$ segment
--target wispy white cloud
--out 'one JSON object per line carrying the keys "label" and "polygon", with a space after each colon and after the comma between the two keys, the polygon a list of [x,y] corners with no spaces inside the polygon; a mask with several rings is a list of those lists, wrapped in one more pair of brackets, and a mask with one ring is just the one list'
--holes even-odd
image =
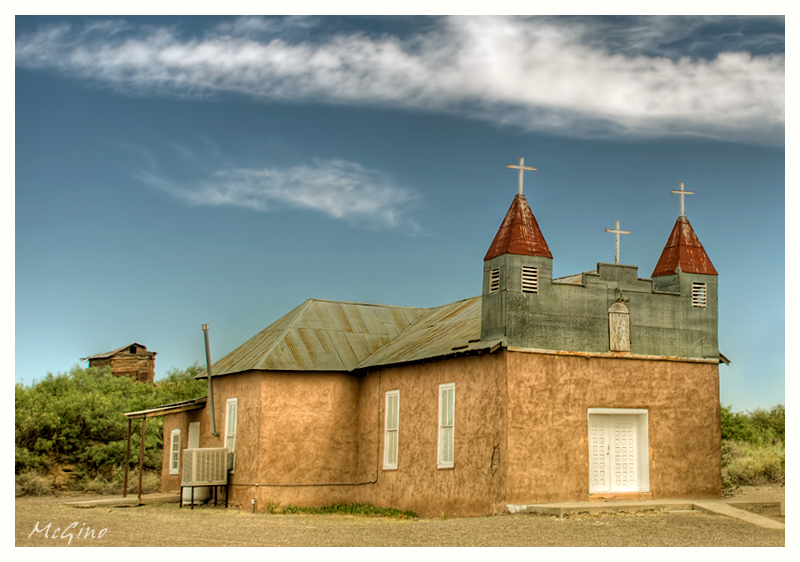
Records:
{"label": "wispy white cloud", "polygon": [[359,227],[374,229],[404,229],[415,234],[420,229],[409,215],[420,198],[416,192],[397,186],[387,177],[378,171],[365,168],[356,163],[340,160],[315,160],[309,165],[301,165],[288,168],[263,168],[259,169],[237,168],[220,169],[191,184],[175,182],[158,173],[149,171],[139,174],[139,178],[149,185],[171,194],[189,205],[206,206],[232,205],[262,211],[290,208],[316,211]]}
{"label": "wispy white cloud", "polygon": [[504,124],[574,136],[649,136],[687,134],[782,145],[784,130],[784,55],[778,54],[754,56],[746,52],[722,52],[712,58],[652,56],[639,52],[662,41],[673,23],[645,25],[631,31],[633,50],[604,48],[589,24],[549,20],[526,20],[497,17],[455,17],[442,19],[438,29],[406,37],[345,32],[294,42],[272,36],[276,22],[257,18],[240,19],[216,28],[201,38],[184,38],[175,28],[155,27],[136,29],[115,22],[86,28],[59,25],[16,37],[16,63],[21,67],[53,70],[129,92],[150,95],[210,96],[237,92],[257,99],[379,105],[456,114]]}

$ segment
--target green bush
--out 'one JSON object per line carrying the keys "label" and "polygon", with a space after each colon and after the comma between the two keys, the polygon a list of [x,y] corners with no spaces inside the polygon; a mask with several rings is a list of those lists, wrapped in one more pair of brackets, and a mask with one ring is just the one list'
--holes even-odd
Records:
{"label": "green bush", "polygon": [[775,445],[762,445],[744,442],[728,441],[726,445],[727,457],[723,470],[723,474],[733,486],[748,485],[760,485],[772,483],[785,485],[785,448],[783,443]]}
{"label": "green bush", "polygon": [[[43,380],[33,382],[29,387],[15,384],[15,473],[21,475],[34,471],[41,475],[57,464],[74,464],[78,482],[87,485],[99,476],[108,480],[116,473],[124,470],[128,421],[122,413],[147,409],[206,395],[206,382],[192,378],[203,369],[196,364],[184,370],[172,369],[164,379],[153,385],[136,382],[133,378],[113,376],[107,367],[103,369],[74,367],[67,373],[47,374]],[[146,425],[144,467],[160,473],[163,442],[163,417],[148,418]],[[141,434],[141,420],[134,420],[132,424],[130,466],[138,469]]]}
{"label": "green bush", "polygon": [[721,406],[722,462],[722,482],[723,492],[727,495],[733,494],[740,485],[785,484],[785,409],[784,405],[776,405],[769,410],[757,409],[746,413],[732,412],[730,406]]}
{"label": "green bush", "polygon": [[783,405],[776,405],[768,411],[759,408],[748,413],[732,412],[730,406],[721,405],[720,411],[722,439],[761,444],[772,444],[785,441],[785,409]]}

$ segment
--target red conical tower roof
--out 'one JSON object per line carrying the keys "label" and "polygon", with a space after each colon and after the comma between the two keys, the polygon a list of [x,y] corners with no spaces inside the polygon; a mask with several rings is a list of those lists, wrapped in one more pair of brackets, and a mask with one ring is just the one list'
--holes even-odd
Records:
{"label": "red conical tower roof", "polygon": [[718,274],[686,217],[682,215],[677,219],[666,245],[651,277],[656,277],[676,274],[678,272],[714,275]]}
{"label": "red conical tower roof", "polygon": [[486,261],[506,253],[511,254],[553,258],[551,253],[527,201],[523,194],[517,194],[514,199],[484,259]]}

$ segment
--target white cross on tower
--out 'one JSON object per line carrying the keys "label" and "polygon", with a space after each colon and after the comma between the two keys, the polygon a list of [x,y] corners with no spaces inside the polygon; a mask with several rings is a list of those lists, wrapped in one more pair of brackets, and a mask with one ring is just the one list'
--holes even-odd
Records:
{"label": "white cross on tower", "polygon": [[680,204],[681,216],[685,216],[684,209],[684,195],[691,195],[695,193],[689,191],[685,191],[684,186],[684,182],[680,182],[680,190],[671,190],[671,193],[678,194],[680,195]]}
{"label": "white cross on tower", "polygon": [[520,158],[519,165],[507,165],[507,168],[515,169],[519,169],[519,194],[521,195],[523,192],[523,175],[524,171],[538,171],[535,167],[524,166],[524,158]]}
{"label": "white cross on tower", "polygon": [[610,233],[614,233],[616,238],[615,264],[619,264],[620,252],[620,234],[630,235],[631,233],[628,231],[624,231],[620,230],[620,221],[615,221],[616,225],[615,229],[605,229],[605,232]]}

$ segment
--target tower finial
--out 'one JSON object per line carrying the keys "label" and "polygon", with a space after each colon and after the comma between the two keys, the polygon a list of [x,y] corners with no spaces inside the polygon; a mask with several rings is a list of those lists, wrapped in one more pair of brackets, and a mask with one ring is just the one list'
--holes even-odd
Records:
{"label": "tower finial", "polygon": [[523,175],[524,171],[537,171],[536,167],[530,167],[524,166],[524,158],[520,157],[519,165],[507,165],[507,168],[515,169],[519,169],[519,194],[522,195],[523,193]]}
{"label": "tower finial", "polygon": [[605,229],[605,232],[610,233],[614,233],[616,238],[615,264],[619,265],[620,261],[620,234],[631,235],[630,231],[624,231],[620,230],[620,221],[615,221],[616,225],[615,229]]}
{"label": "tower finial", "polygon": [[681,210],[680,216],[685,216],[684,207],[684,195],[690,195],[695,194],[691,191],[686,191],[684,188],[684,182],[680,181],[680,190],[671,190],[671,193],[680,195],[680,212]]}

